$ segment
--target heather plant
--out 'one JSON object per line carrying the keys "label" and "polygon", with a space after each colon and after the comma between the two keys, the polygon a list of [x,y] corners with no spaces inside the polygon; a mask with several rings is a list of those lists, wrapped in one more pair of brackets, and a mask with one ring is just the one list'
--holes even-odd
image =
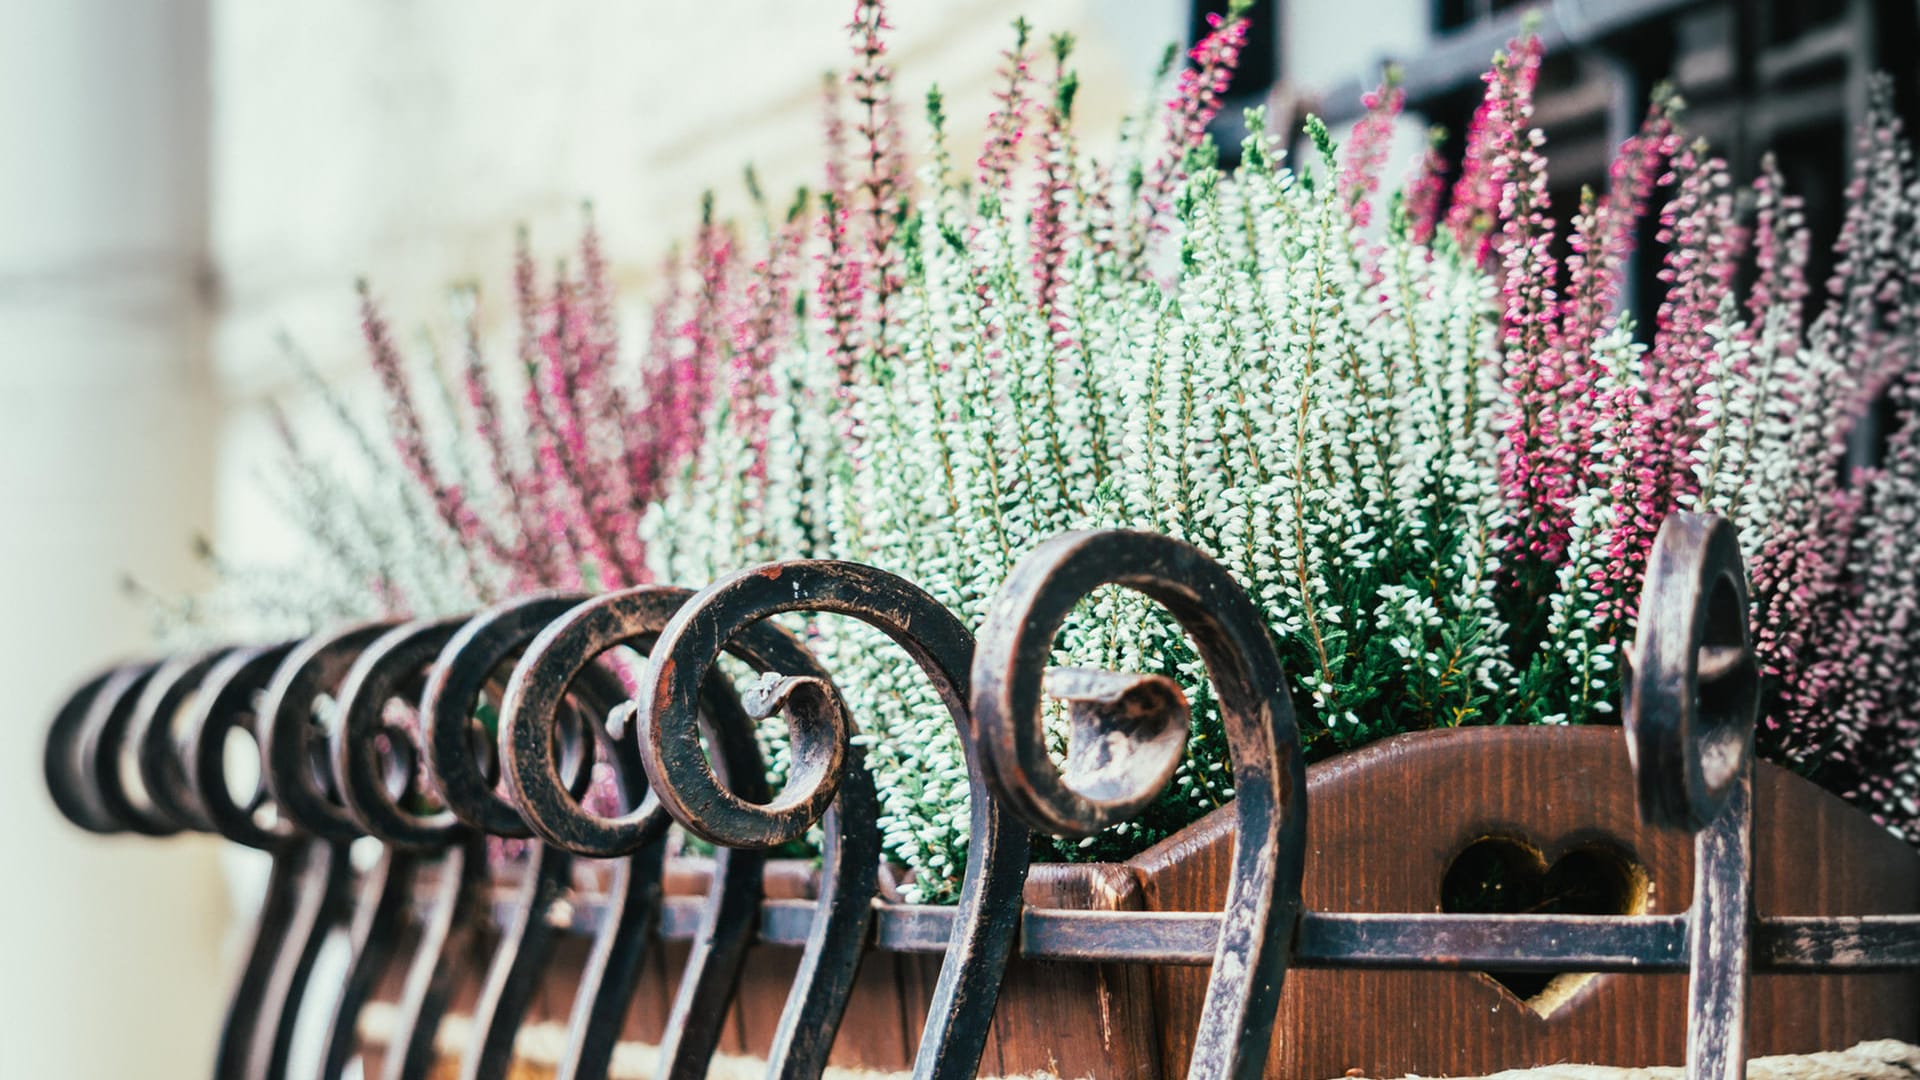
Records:
{"label": "heather plant", "polygon": [[[370,299],[363,314],[393,446],[361,430],[362,455],[406,479],[393,491],[361,492],[295,454],[292,505],[315,529],[349,533],[339,572],[390,611],[444,609],[540,585],[599,587],[656,579],[694,586],[756,562],[799,557],[855,558],[904,575],[973,625],[1016,560],[1059,530],[1107,526],[1157,530],[1192,542],[1223,562],[1259,604],[1294,685],[1308,756],[1317,759],[1403,731],[1479,723],[1609,722],[1646,558],[1658,524],[1674,509],[1712,510],[1735,521],[1747,552],[1765,695],[1760,747],[1920,842],[1920,268],[1920,178],[1882,88],[1862,135],[1835,277],[1820,291],[1805,279],[1810,240],[1799,204],[1769,164],[1749,185],[1682,130],[1683,103],[1663,89],[1597,189],[1556,217],[1544,139],[1531,120],[1541,46],[1517,40],[1494,63],[1456,171],[1431,146],[1403,185],[1381,175],[1403,96],[1389,78],[1344,146],[1309,117],[1298,162],[1253,112],[1237,169],[1225,170],[1206,134],[1249,29],[1241,9],[1224,16],[1111,143],[1076,129],[1073,41],[1015,25],[978,153],[955,147],[943,95],[927,93],[924,155],[909,163],[881,4],[860,0],[849,27],[853,66],[825,84],[825,168],[817,189],[776,205],[748,178],[753,210],[743,226],[706,218],[667,274],[638,362],[621,360],[605,268],[594,238],[542,288],[525,254],[517,265],[518,363],[495,373],[471,332],[458,380],[437,361],[409,370]],[[791,622],[823,655],[855,712],[879,787],[887,855],[910,869],[909,898],[951,898],[966,858],[966,771],[950,717],[897,649],[862,626],[824,618]],[[1083,603],[1056,642],[1056,662],[1164,674],[1180,680],[1193,704],[1190,748],[1168,793],[1141,819],[1048,856],[1101,859],[1129,855],[1233,797],[1225,747],[1205,673],[1177,625],[1135,594],[1109,589]],[[1634,241],[1652,215],[1665,297],[1643,322],[1621,303]],[[1858,470],[1859,421],[1882,401],[1891,420],[1875,467]],[[766,752],[782,768],[782,731],[769,723]],[[431,572],[406,560],[438,549]]]}
{"label": "heather plant", "polygon": [[170,613],[193,625],[245,623],[253,633],[299,633],[339,619],[449,614],[541,588],[602,589],[651,580],[638,522],[700,445],[710,397],[762,378],[769,346],[733,324],[733,290],[742,290],[758,308],[767,343],[781,337],[782,275],[790,275],[794,253],[769,257],[749,271],[738,265],[733,229],[711,217],[710,203],[688,253],[669,256],[646,338],[637,355],[622,356],[614,290],[590,211],[576,251],[543,281],[523,231],[511,271],[514,339],[510,364],[489,354],[478,287],[452,289],[447,320],[455,348],[425,330],[417,353],[403,348],[369,283],[358,285],[361,330],[381,409],[370,417],[287,343],[321,423],[297,432],[278,402],[268,403],[280,455],[265,490],[310,546],[293,568],[235,565],[205,549],[223,578],[221,588]]}
{"label": "heather plant", "polygon": [[[828,365],[795,351],[796,382],[841,417],[827,441],[808,444],[831,524],[825,551],[901,571],[974,623],[1014,560],[1054,531],[1099,525],[1154,529],[1190,540],[1224,561],[1261,604],[1296,685],[1309,756],[1319,757],[1404,730],[1471,723],[1608,721],[1646,557],[1661,520],[1678,508],[1731,516],[1750,555],[1767,697],[1762,752],[1834,787],[1897,828],[1912,829],[1917,725],[1894,688],[1912,685],[1913,420],[1897,423],[1882,468],[1848,476],[1849,433],[1885,388],[1904,406],[1913,391],[1912,167],[1882,94],[1870,123],[1836,276],[1819,318],[1809,326],[1805,223],[1771,167],[1740,191],[1723,162],[1681,132],[1679,98],[1662,89],[1600,190],[1585,192],[1566,223],[1554,218],[1543,137],[1530,120],[1541,49],[1524,39],[1495,60],[1457,180],[1447,186],[1433,157],[1377,212],[1383,144],[1403,98],[1390,83],[1375,92],[1345,149],[1309,119],[1310,160],[1289,169],[1256,115],[1239,170],[1224,175],[1203,133],[1246,27],[1233,16],[1201,43],[1158,116],[1133,123],[1107,162],[1078,150],[1068,41],[1040,56],[1018,26],[989,135],[971,176],[954,168],[939,97],[928,101],[933,147],[912,208],[895,211],[886,279],[867,274],[840,295],[880,296],[889,313],[830,324],[885,329],[894,342],[833,350],[866,361]],[[881,775],[889,852],[919,873],[923,896],[947,895],[963,862],[965,777],[949,722],[913,672],[867,636],[821,627]],[[1132,595],[1113,591],[1084,604],[1059,639],[1057,662],[1166,673],[1181,680],[1195,707],[1191,749],[1168,796],[1141,819],[1055,856],[1125,855],[1232,797],[1210,689],[1178,628]],[[1665,295],[1645,329],[1621,305],[1634,238],[1655,214]],[[704,552],[777,558],[695,514],[674,575],[699,580],[725,569]],[[1038,129],[1025,191],[1005,157]]]}
{"label": "heather plant", "polygon": [[[1260,600],[1301,694],[1310,753],[1318,757],[1411,727],[1489,721],[1510,680],[1494,548],[1505,519],[1497,461],[1499,385],[1483,358],[1492,345],[1491,281],[1466,259],[1420,247],[1401,199],[1370,232],[1379,165],[1401,95],[1387,87],[1343,156],[1323,125],[1309,124],[1316,160],[1296,175],[1256,115],[1237,172],[1225,174],[1204,134],[1248,28],[1236,12],[1198,44],[1160,109],[1133,122],[1107,159],[1084,152],[1073,128],[1072,41],[1056,37],[1043,49],[1017,24],[984,146],[969,171],[955,166],[942,97],[927,101],[933,149],[886,239],[899,249],[850,273],[846,218],[824,214],[822,345],[793,352],[794,387],[840,417],[828,431],[776,433],[819,470],[800,485],[820,494],[829,526],[824,551],[902,572],[972,623],[1016,559],[1061,529],[1107,525],[1154,529],[1190,540],[1222,558]],[[867,732],[868,760],[880,778],[888,852],[915,871],[915,896],[948,897],[964,862],[966,777],[952,725],[919,676],[870,635],[823,622],[815,631]],[[1117,590],[1096,596],[1062,631],[1059,662],[1168,673],[1190,691],[1195,739],[1167,797],[1142,818],[1057,856],[1124,856],[1233,797],[1218,716],[1196,655],[1172,621],[1139,598]],[[668,577],[701,581],[743,562],[788,556],[797,523],[739,534],[726,514],[695,509],[729,469],[715,436],[678,498],[657,514],[654,548]],[[825,290],[862,299],[861,318],[847,318]],[[1024,169],[1010,158],[1031,142]]]}

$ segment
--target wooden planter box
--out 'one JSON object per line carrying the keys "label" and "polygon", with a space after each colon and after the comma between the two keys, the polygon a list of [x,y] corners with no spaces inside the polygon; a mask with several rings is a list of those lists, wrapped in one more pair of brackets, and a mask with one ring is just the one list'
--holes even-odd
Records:
{"label": "wooden planter box", "polygon": [[[1691,840],[1638,824],[1624,740],[1615,728],[1476,728],[1401,736],[1310,768],[1308,843],[1303,895],[1308,910],[1395,913],[1442,911],[1448,873],[1463,854],[1498,873],[1503,894],[1564,912],[1678,913],[1692,897]],[[1685,974],[1571,974],[1507,985],[1479,971],[1288,970],[1266,1076],[1286,1078],[1478,1073],[1565,1061],[1640,1066],[1683,1062],[1686,1015]],[[1049,1072],[1065,1077],[1182,1078],[1207,980],[1205,968],[1047,962],[1016,958],[1010,966],[981,1068],[982,1077]],[[1761,765],[1756,778],[1756,903],[1762,915],[1869,915],[1920,911],[1920,855],[1830,794],[1779,768]],[[1749,1021],[1749,1051],[1759,1055],[1840,1049],[1874,1037],[1920,1041],[1920,975],[1757,975]],[[1218,911],[1228,875],[1233,825],[1227,808],[1124,864],[1035,866],[1027,888],[1028,904],[1076,909]],[[835,1065],[885,1073],[910,1067],[941,957],[870,951],[833,1053]],[[751,956],[719,1050],[747,1069],[767,1048],[797,964],[798,949],[762,945]],[[687,946],[670,942],[653,953],[626,1033],[635,1043],[656,1043]],[[586,940],[571,943],[531,1021],[564,1024]],[[769,870],[768,897],[804,897],[811,888],[804,865],[787,863]],[[705,889],[701,867],[687,862],[669,871],[668,894],[696,895]]]}

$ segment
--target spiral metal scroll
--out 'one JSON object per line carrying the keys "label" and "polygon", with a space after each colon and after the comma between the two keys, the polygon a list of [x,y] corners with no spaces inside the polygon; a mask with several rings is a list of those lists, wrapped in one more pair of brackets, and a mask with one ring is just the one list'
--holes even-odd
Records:
{"label": "spiral metal scroll", "polygon": [[176,677],[166,663],[123,670],[108,680],[89,707],[76,747],[80,764],[91,780],[90,790],[91,800],[118,829],[150,837],[166,837],[179,831],[181,824],[150,804],[141,805],[129,790],[126,773],[135,760],[126,753],[130,731],[144,699],[157,680]]}
{"label": "spiral metal scroll", "polygon": [[[62,706],[49,733],[47,753],[48,782],[58,805],[82,827],[101,832],[132,830],[160,836],[182,829],[231,828],[242,842],[274,851],[273,871],[240,976],[228,1003],[216,1052],[214,1075],[222,1080],[271,1076],[273,1046],[291,1020],[275,1008],[291,944],[299,937],[302,898],[311,885],[304,867],[310,847],[290,833],[274,835],[253,822],[263,795],[242,806],[231,798],[218,753],[233,726],[251,726],[250,699],[271,674],[285,650],[243,650],[155,664],[123,665],[89,681]],[[192,760],[203,755],[202,746],[215,747],[198,780],[220,789],[222,816],[217,820],[206,813],[191,776]],[[150,805],[139,807],[128,797],[121,771],[130,750],[146,780]],[[173,739],[172,717],[195,688],[205,688],[189,713],[188,730]]]}
{"label": "spiral metal scroll", "polygon": [[[444,812],[445,829],[422,828],[423,817],[409,809],[417,794],[419,751],[405,729],[386,723],[385,710],[393,700],[418,702],[428,668],[461,623],[458,619],[420,620],[391,628],[361,650],[337,688],[336,724],[330,740],[332,780],[346,814],[360,830],[383,843],[382,856],[365,878],[354,903],[347,971],[329,1023],[320,1075],[325,1080],[344,1075],[356,1049],[359,1015],[397,952],[420,863],[428,852],[455,844],[465,829]],[[424,1026],[438,1027],[439,1011],[403,1016],[389,1059],[406,1059],[408,1044]],[[433,950],[421,950],[415,962],[435,966],[452,961]],[[384,735],[389,749],[382,756],[376,736]]]}
{"label": "spiral metal scroll", "polygon": [[62,815],[81,828],[98,834],[112,834],[133,829],[133,822],[116,811],[101,779],[108,770],[118,773],[117,743],[105,734],[111,729],[124,729],[125,720],[158,665],[150,661],[108,668],[76,689],[59,708],[44,745],[43,768],[48,789]]}
{"label": "spiral metal scroll", "polygon": [[1688,917],[1690,962],[1687,1073],[1689,1080],[1734,1080],[1745,1075],[1745,1039],[1753,912],[1752,865],[1753,740],[1758,708],[1758,668],[1749,630],[1746,578],[1733,525],[1721,517],[1682,512],[1668,516],[1657,535],[1650,556],[1629,664],[1623,712],[1643,820],[1688,830],[1695,835],[1695,894]]}
{"label": "spiral metal scroll", "polygon": [[1737,780],[1751,764],[1758,703],[1758,666],[1749,631],[1746,577],[1733,525],[1721,517],[1681,512],[1669,516],[1662,525],[1649,557],[1626,686],[1624,717],[1638,788],[1638,804],[1643,820],[1698,832],[1719,816]]}
{"label": "spiral metal scroll", "polygon": [[[606,683],[609,672],[593,663],[604,652],[623,645],[644,648],[685,593],[654,587],[640,587],[584,601],[557,618],[530,644],[511,676],[502,699],[500,750],[505,779],[530,827],[544,840],[576,854],[622,859],[616,863],[604,922],[597,935],[569,1020],[568,1041],[558,1074],[567,1080],[603,1074],[617,1042],[649,940],[659,917],[667,817],[650,796],[640,763],[629,741],[597,724],[594,733],[602,740],[624,799],[635,809],[615,819],[590,811],[566,785],[559,753],[558,714],[577,681]],[[694,950],[684,975],[679,1000],[705,1002],[737,977],[743,942],[738,948]],[[717,1010],[705,1010],[693,1023],[669,1032],[666,1075],[703,1071],[718,1039]],[[743,876],[759,873],[756,865],[718,868],[715,886],[738,894]],[[719,938],[728,942],[731,930],[723,927]]]}
{"label": "spiral metal scroll", "polygon": [[[986,782],[1027,824],[1063,835],[1087,835],[1140,811],[1165,788],[1177,763],[1187,724],[1177,688],[1153,677],[1073,671],[1046,676],[1055,633],[1078,602],[1105,585],[1126,586],[1160,603],[1180,622],[1204,661],[1220,704],[1233,765],[1237,837],[1218,943],[1189,1072],[1193,1078],[1253,1078],[1263,1071],[1300,898],[1305,846],[1305,771],[1286,679],[1258,611],[1227,571],[1194,547],[1158,534],[1113,530],[1067,533],[1042,544],[1018,564],[988,611],[974,665],[973,710]],[[1049,681],[1069,702],[1074,743],[1065,775],[1047,753],[1040,698]]]}
{"label": "spiral metal scroll", "polygon": [[213,828],[188,786],[181,741],[175,727],[187,703],[199,691],[216,665],[233,650],[222,648],[172,659],[160,666],[142,694],[126,731],[126,741],[134,755],[137,771],[153,811],[185,828],[208,832]]}
{"label": "spiral metal scroll", "polygon": [[266,766],[265,785],[269,795],[296,826],[313,837],[345,843],[365,834],[337,796],[325,744],[316,738],[325,734],[319,714],[323,698],[336,693],[350,668],[366,647],[393,627],[391,623],[369,623],[317,635],[300,641],[276,670],[261,711],[260,744]]}
{"label": "spiral metal scroll", "polygon": [[270,822],[259,821],[258,812],[267,799],[264,783],[245,803],[235,798],[226,771],[226,744],[229,733],[237,729],[255,733],[261,724],[255,714],[255,697],[265,691],[280,663],[294,647],[294,642],[274,646],[238,648],[221,658],[207,674],[189,712],[181,742],[188,789],[200,813],[214,830],[230,841],[272,852],[282,848],[297,838],[290,823],[281,816]]}
{"label": "spiral metal scroll", "polygon": [[[851,745],[852,722],[829,681],[812,664],[786,663],[761,667],[790,675],[764,683],[759,710],[787,709],[795,770],[784,790],[770,802],[758,802],[721,786],[697,743],[695,701],[723,648],[750,642],[757,623],[786,612],[848,615],[874,626],[903,648],[926,675],[953,716],[969,761],[972,839],[951,941],[935,989],[914,1070],[917,1079],[973,1077],[1017,927],[1029,849],[1027,836],[989,797],[974,766],[966,704],[973,641],[963,624],[925,592],[896,576],[856,563],[796,560],[724,577],[688,602],[660,634],[640,689],[637,724],[643,761],[656,794],[682,825],[723,844],[765,845],[801,833],[819,809],[835,803],[838,823],[827,830],[829,852],[848,873],[825,883],[802,978],[851,982],[858,951],[825,947],[823,930],[845,939],[864,923],[873,882],[849,877],[877,860],[877,844],[870,828],[872,791],[857,749]],[[833,1029],[808,1026],[790,998],[776,1044],[794,1046],[791,1060],[824,1062]],[[780,1075],[813,1076],[796,1065]]]}
{"label": "spiral metal scroll", "polygon": [[[448,810],[424,812],[412,806],[413,785],[396,783],[398,772],[411,773],[417,753],[413,734],[388,723],[384,710],[393,699],[421,701],[425,677],[464,621],[459,619],[420,620],[392,628],[365,648],[339,685],[338,722],[330,740],[330,765],[345,813],[361,831],[390,846],[419,851],[441,850],[470,831]],[[376,736],[386,735],[390,756],[381,755]]]}
{"label": "spiral metal scroll", "polygon": [[[850,723],[822,668],[795,638],[773,625],[750,618],[717,637],[690,636],[687,628],[711,624],[714,613],[726,611],[730,597],[724,583],[700,594],[678,593],[668,617],[649,626],[657,635],[635,715],[641,758],[657,801],[699,835],[727,849],[730,859],[798,837],[817,820],[824,824],[823,868],[808,939],[770,1048],[767,1076],[794,1079],[820,1076],[843,1017],[871,917],[871,903],[877,891],[880,853],[875,789],[860,754],[849,746]],[[794,768],[785,791],[769,799],[750,720],[784,711],[788,715]],[[745,714],[713,667],[724,648],[764,674],[761,683],[748,692]],[[701,810],[677,781],[674,770],[648,759],[664,750],[692,755],[711,801]],[[742,790],[724,788],[700,749],[696,725],[703,712],[719,740],[724,774]],[[833,746],[822,753],[810,737],[824,726],[839,732]],[[661,714],[667,713],[678,737],[663,748]],[[671,669],[669,700],[656,694],[662,669]],[[782,822],[776,829],[762,827],[774,815]],[[556,638],[569,633],[556,625]]]}
{"label": "spiral metal scroll", "polygon": [[[496,791],[491,766],[498,762],[475,717],[484,694],[502,666],[522,652],[547,624],[582,599],[576,595],[546,593],[507,601],[472,616],[448,639],[430,670],[421,702],[421,724],[429,782],[457,820],[485,834],[525,838],[532,833],[519,809]],[[462,1059],[462,1076],[468,1080],[485,1080],[505,1076],[511,1064],[514,1041],[560,933],[552,917],[572,882],[572,856],[563,850],[537,841],[530,844],[514,915],[489,966],[475,1012],[473,1041]],[[571,728],[571,792],[577,797],[588,784],[593,743],[590,720]],[[569,717],[603,715],[619,698],[618,688],[596,679],[593,698],[568,707]],[[471,900],[456,890],[445,899],[450,906],[460,907]],[[422,987],[431,990],[433,979],[415,972]],[[462,875],[474,854],[463,855]]]}
{"label": "spiral metal scroll", "polygon": [[472,616],[445,646],[429,674],[420,719],[426,750],[425,763],[432,787],[445,801],[454,816],[483,833],[510,838],[525,838],[534,835],[517,807],[495,791],[497,763],[493,746],[475,717],[485,691],[505,663],[516,658],[549,623],[588,597],[579,594],[543,593],[502,602]]}
{"label": "spiral metal scroll", "polygon": [[[556,620],[529,647],[515,670],[502,702],[501,755],[509,786],[537,835],[576,853],[611,858],[626,855],[617,880],[613,917],[603,930],[588,971],[590,987],[603,1000],[578,1000],[570,1028],[567,1075],[588,1075],[603,1065],[616,1039],[627,1000],[611,993],[618,984],[630,991],[631,973],[638,970],[648,928],[656,918],[665,829],[670,819],[653,795],[630,739],[618,732],[616,768],[629,804],[634,808],[617,818],[590,811],[564,788],[556,753],[556,710],[574,682],[588,675],[605,675],[595,661],[608,651],[622,646],[645,650],[690,594],[685,589],[639,586],[583,602]],[[716,859],[701,931],[684,969],[661,1049],[661,1074],[669,1077],[703,1076],[720,1039],[721,1021],[745,959],[765,858],[759,853],[722,850]],[[728,772],[762,795],[764,770],[748,718],[717,680],[707,688],[706,711]],[[613,977],[616,968],[627,972],[626,984]]]}
{"label": "spiral metal scroll", "polygon": [[274,858],[266,893],[228,1009],[216,1055],[216,1078],[277,1077],[283,1074],[299,1001],[323,932],[344,905],[351,872],[342,845],[307,837],[275,804],[271,818],[262,820],[262,812],[271,801],[265,785],[266,760],[260,755],[261,784],[244,802],[233,795],[226,771],[226,739],[235,729],[248,730],[260,742],[266,709],[256,705],[296,646],[289,643],[265,648],[239,648],[226,653],[206,671],[187,714],[178,749],[185,766],[186,787],[198,816],[226,839],[269,852]]}

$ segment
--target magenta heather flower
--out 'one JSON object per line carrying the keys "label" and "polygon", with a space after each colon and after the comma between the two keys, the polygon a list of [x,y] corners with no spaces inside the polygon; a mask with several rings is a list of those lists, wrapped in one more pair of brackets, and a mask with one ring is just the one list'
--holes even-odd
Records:
{"label": "magenta heather flower", "polygon": [[1494,257],[1493,244],[1503,193],[1494,172],[1504,147],[1523,134],[1511,128],[1512,112],[1509,101],[1527,101],[1529,117],[1534,86],[1538,76],[1542,50],[1538,36],[1532,35],[1508,43],[1504,63],[1499,62],[1483,76],[1488,88],[1469,125],[1459,178],[1454,185],[1446,223],[1460,250],[1471,255],[1480,265],[1489,265]]}
{"label": "magenta heather flower", "polygon": [[1024,138],[1029,100],[1026,87],[1030,79],[1031,54],[1029,48],[1031,26],[1022,18],[1014,21],[1015,44],[1002,54],[1003,58],[999,71],[1003,86],[993,91],[997,105],[988,117],[986,139],[976,164],[978,180],[984,192],[998,195],[1008,187],[1017,158],[1018,146]]}
{"label": "magenta heather flower", "polygon": [[732,356],[726,377],[732,438],[739,438],[749,451],[748,478],[755,482],[753,499],[759,498],[757,485],[766,479],[766,459],[770,408],[777,392],[772,381],[772,365],[777,352],[790,341],[794,326],[794,278],[806,236],[805,201],[796,201],[785,222],[771,235],[769,252],[754,265],[742,302],[730,313]]}
{"label": "magenta heather flower", "polygon": [[737,247],[731,228],[713,220],[711,195],[703,203],[702,218],[694,249],[694,263],[699,282],[691,313],[678,330],[669,368],[654,383],[646,404],[649,428],[664,445],[667,461],[677,465],[691,460],[704,434],[702,425],[711,396],[713,379],[721,368],[726,343],[727,309],[732,301]]}
{"label": "magenta heather flower", "polygon": [[1448,172],[1448,164],[1441,150],[1445,135],[1444,129],[1432,128],[1427,132],[1427,143],[1406,190],[1406,210],[1410,238],[1418,245],[1426,246],[1431,244],[1440,220],[1442,202],[1447,190],[1445,179]]}
{"label": "magenta heather flower", "polygon": [[1513,516],[1515,576],[1529,592],[1540,587],[1538,571],[1559,565],[1568,540],[1568,504],[1572,496],[1570,456],[1579,450],[1561,445],[1556,415],[1561,374],[1556,338],[1558,265],[1551,251],[1553,233],[1545,161],[1539,150],[1545,138],[1532,124],[1532,91],[1540,58],[1537,44],[1497,58],[1489,82],[1481,134],[1488,164],[1487,183],[1499,193],[1495,212],[1500,228],[1492,249],[1499,262],[1503,302],[1498,341],[1505,407],[1504,438],[1500,462],[1501,483]]}
{"label": "magenta heather flower", "polygon": [[[1680,101],[1671,93],[1658,89],[1640,130],[1620,147],[1610,167],[1608,189],[1603,197],[1586,191],[1573,222],[1566,265],[1567,293],[1555,333],[1560,377],[1556,408],[1556,445],[1568,451],[1565,462],[1574,490],[1587,490],[1602,484],[1602,456],[1584,451],[1599,442],[1603,418],[1610,406],[1604,399],[1605,365],[1598,354],[1602,345],[1616,329],[1621,292],[1638,225],[1643,220],[1655,187],[1679,146],[1673,118]],[[1631,372],[1613,372],[1610,386],[1623,386]],[[1570,523],[1563,515],[1555,529],[1565,529]]]}
{"label": "magenta heather flower", "polygon": [[392,341],[390,331],[365,281],[358,284],[363,335],[367,344],[372,365],[387,397],[389,422],[396,452],[410,475],[430,497],[436,510],[466,550],[485,547],[499,548],[499,544],[470,505],[460,485],[445,480],[430,451],[421,418],[401,358]]}
{"label": "magenta heather flower", "polygon": [[902,284],[895,233],[907,205],[906,170],[897,105],[892,96],[892,70],[885,62],[885,31],[890,29],[880,0],[856,0],[850,29],[856,63],[846,79],[853,88],[853,103],[862,110],[855,128],[865,147],[865,166],[858,194],[865,220],[866,272],[870,330],[866,336],[878,361],[895,361],[900,347],[889,329],[895,318],[895,299]]}
{"label": "magenta heather flower", "polygon": [[1068,246],[1067,206],[1076,193],[1076,179],[1071,172],[1074,159],[1071,124],[1072,108],[1078,85],[1076,75],[1066,66],[1073,40],[1064,34],[1054,38],[1055,71],[1052,82],[1052,101],[1043,113],[1038,179],[1032,204],[1031,259],[1037,299],[1048,324],[1048,332],[1056,349],[1070,347],[1069,330],[1058,309],[1064,284],[1063,276]]}
{"label": "magenta heather flower", "polygon": [[1655,339],[1641,370],[1636,392],[1615,402],[1613,424],[1622,441],[1622,464],[1613,481],[1616,519],[1611,536],[1606,586],[1612,615],[1627,626],[1653,539],[1666,515],[1691,503],[1700,490],[1692,455],[1701,438],[1703,418],[1699,402],[1721,360],[1715,334],[1721,301],[1730,295],[1740,246],[1725,163],[1705,157],[1703,146],[1683,149],[1675,160],[1676,194],[1661,212],[1659,239],[1670,247],[1659,276],[1668,289],[1657,314]]}
{"label": "magenta heather flower", "polygon": [[708,388],[728,346],[721,307],[733,266],[731,237],[708,219],[699,237],[696,257],[702,259],[701,292],[692,304],[684,303],[676,273],[668,273],[667,295],[655,311],[657,320],[691,309],[692,327],[661,322],[635,372],[622,369],[611,284],[590,213],[579,245],[579,277],[561,268],[543,289],[524,232],[517,242],[513,273],[520,386],[509,396],[482,349],[478,300],[470,287],[456,293],[464,340],[456,390],[442,382],[442,396],[457,438],[471,432],[470,454],[431,448],[412,382],[370,291],[362,290],[363,331],[387,402],[395,458],[476,570],[469,591],[475,600],[542,587],[615,586],[647,580],[650,574],[638,524],[699,446]]}
{"label": "magenta heather flower", "polygon": [[1394,124],[1404,108],[1405,92],[1398,84],[1398,72],[1390,70],[1381,86],[1363,96],[1364,117],[1355,124],[1352,135],[1345,148],[1338,184],[1341,197],[1347,204],[1355,228],[1366,228],[1372,220],[1371,199],[1379,188],[1381,170],[1389,153]]}
{"label": "magenta heather flower", "polygon": [[1161,155],[1147,169],[1142,195],[1155,228],[1165,228],[1165,219],[1172,211],[1172,195],[1185,176],[1185,155],[1205,141],[1208,127],[1217,116],[1248,37],[1250,1],[1234,0],[1227,15],[1208,14],[1209,32],[1189,52],[1190,65],[1181,70],[1174,96],[1167,102],[1163,113],[1164,135]]}

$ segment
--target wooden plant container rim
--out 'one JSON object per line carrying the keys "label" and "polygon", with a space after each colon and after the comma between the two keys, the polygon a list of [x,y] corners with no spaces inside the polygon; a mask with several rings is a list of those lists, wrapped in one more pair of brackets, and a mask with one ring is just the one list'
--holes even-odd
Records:
{"label": "wooden plant container rim", "polygon": [[[1396,913],[1442,911],[1440,883],[1455,858],[1475,841],[1498,836],[1539,854],[1543,869],[1573,851],[1607,851],[1627,860],[1636,874],[1635,914],[1682,913],[1693,895],[1690,838],[1638,822],[1624,736],[1617,727],[1472,727],[1403,734],[1315,764],[1308,769],[1308,844],[1303,894],[1305,910]],[[1267,1077],[1473,1073],[1565,1061],[1631,1066],[1676,1065],[1685,1060],[1685,974],[1611,974],[1563,979],[1549,1000],[1525,1001],[1488,975],[1466,971],[1295,970],[1288,970]],[[1071,963],[1015,958],[997,1011],[983,1075],[1052,1067],[1063,1075],[1183,1077],[1207,977],[1204,968]],[[1920,854],[1832,794],[1780,767],[1761,764],[1756,772],[1755,875],[1757,911],[1763,915],[1863,915],[1920,912]],[[1228,805],[1124,863],[1035,864],[1025,891],[1029,906],[1083,910],[1215,911],[1223,898],[1235,827]],[[1871,1037],[1920,1041],[1920,975],[1762,975],[1754,978],[1748,1044],[1755,1056],[1843,1049]],[[896,993],[863,984],[862,993],[899,1002],[901,1044],[911,1056],[937,957],[915,957]],[[812,897],[813,869],[806,861],[782,860],[768,866],[768,899]],[[783,961],[763,973],[780,985],[742,993],[743,1009],[763,1000],[773,1015],[742,1019],[744,1028],[772,1031],[791,967]],[[704,860],[670,863],[666,893],[691,898],[706,888]],[[850,1011],[869,1030],[874,1014]],[[747,983],[763,978],[750,960]]]}

